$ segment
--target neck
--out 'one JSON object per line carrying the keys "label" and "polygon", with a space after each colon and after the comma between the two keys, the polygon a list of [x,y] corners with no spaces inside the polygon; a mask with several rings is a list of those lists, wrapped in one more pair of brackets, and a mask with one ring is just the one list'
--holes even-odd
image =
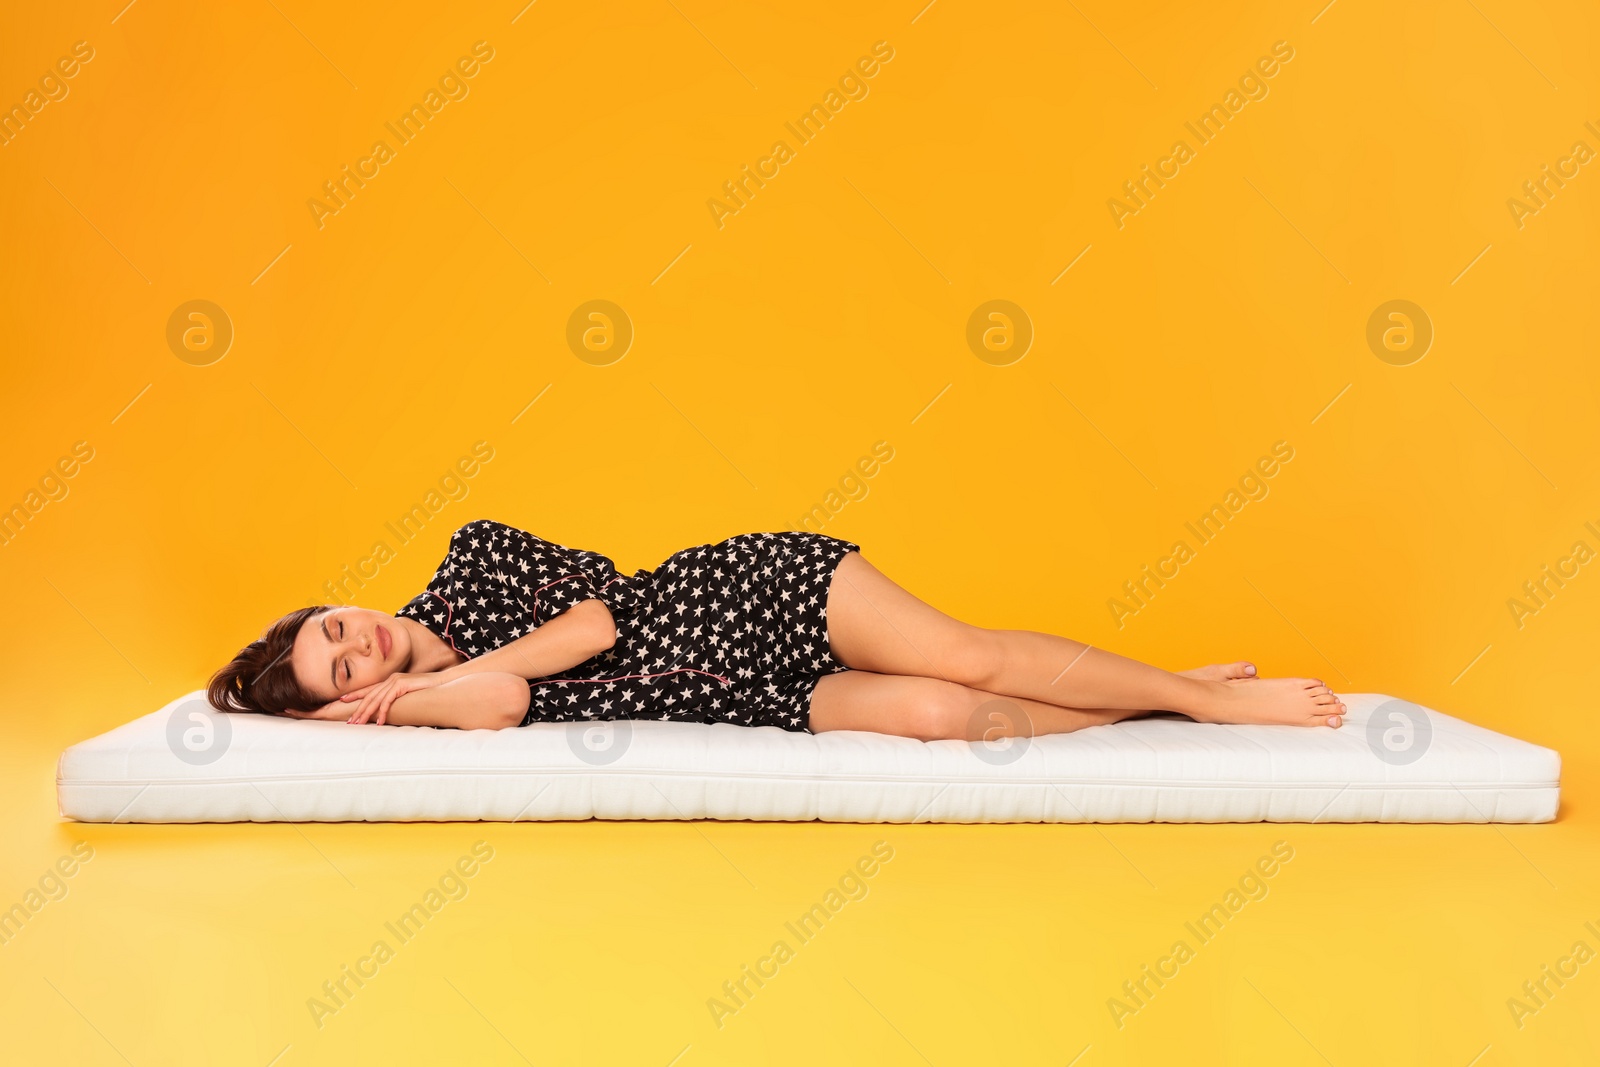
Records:
{"label": "neck", "polygon": [[412,673],[430,673],[442,670],[460,662],[460,656],[451,646],[431,630],[414,620],[397,616],[394,621],[406,630],[410,638],[411,653],[408,661],[400,670]]}

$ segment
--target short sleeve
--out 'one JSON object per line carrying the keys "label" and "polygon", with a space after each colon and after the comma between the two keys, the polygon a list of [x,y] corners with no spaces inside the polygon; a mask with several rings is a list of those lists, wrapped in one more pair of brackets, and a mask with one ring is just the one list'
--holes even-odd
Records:
{"label": "short sleeve", "polygon": [[550,621],[577,604],[590,599],[603,599],[595,580],[610,568],[604,557],[554,544],[524,531],[492,520],[481,520],[459,529],[452,541],[452,554],[458,554],[458,562],[475,576],[481,592],[489,592],[520,607],[521,625],[515,628],[522,633]]}
{"label": "short sleeve", "polygon": [[520,594],[533,615],[533,625],[542,625],[585,600],[598,600],[600,593],[589,575],[589,553],[563,547],[503,523],[490,523],[490,542],[496,546],[491,554],[502,553],[504,560],[494,560],[496,567],[489,576],[495,581],[506,582]]}

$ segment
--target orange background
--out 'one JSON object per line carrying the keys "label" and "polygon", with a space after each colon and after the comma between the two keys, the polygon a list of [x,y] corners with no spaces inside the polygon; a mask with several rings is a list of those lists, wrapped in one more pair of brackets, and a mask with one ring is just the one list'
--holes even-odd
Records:
{"label": "orange background", "polygon": [[[1507,602],[1600,526],[1594,350],[1600,181],[1588,163],[1521,226],[1506,202],[1600,127],[1600,14],[1580,3],[1125,5],[818,4],[768,9],[725,3],[338,5],[111,2],[13,9],[0,33],[0,104],[19,103],[79,40],[94,53],[1,151],[6,349],[0,506],[20,505],[79,440],[94,453],[0,550],[8,590],[0,908],[19,900],[79,840],[95,851],[0,954],[0,1021],[20,1060],[95,1063],[547,1062],[745,1063],[1186,1062],[1592,1063],[1600,980],[1586,968],[1519,1030],[1505,1002],[1600,922],[1592,812],[1600,581],[1586,565],[1521,626]],[[1173,668],[1247,656],[1271,674],[1313,674],[1348,692],[1389,692],[1562,752],[1562,817],[1549,826],[77,826],[57,819],[51,773],[60,750],[197,688],[233,651],[387,540],[394,550],[355,599],[391,612],[423,586],[459,524],[489,516],[636,567],[740,531],[787,528],[829,497],[881,440],[894,452],[825,525],[929,602],[980,624],[1052,630]],[[470,890],[320,1030],[305,1002],[480,838],[497,850]],[[1271,888],[1120,1031],[1104,1003],[1280,839],[1297,850]],[[870,887],[721,1030],[704,1004],[880,838],[897,850]],[[1120,626],[1108,605],[1281,440],[1295,455],[1169,583]],[[494,56],[333,216],[306,207],[481,40]],[[1396,367],[1367,347],[1368,317],[1397,298],[1423,308],[1435,337],[1421,360]],[[568,318],[592,299],[619,305],[635,332],[625,356],[601,367],[568,348]],[[1032,323],[1032,347],[1003,367],[967,347],[968,318],[987,300],[1012,301]],[[168,347],[168,319],[193,299],[220,306],[234,333],[222,359],[197,367]],[[1294,53],[1208,145],[1185,130],[1282,40]],[[787,130],[882,40],[894,53],[809,144]],[[409,545],[385,535],[480,440],[494,451]],[[1195,155],[1120,229],[1106,203],[1182,137]],[[720,228],[706,203],[783,139],[793,157]]]}

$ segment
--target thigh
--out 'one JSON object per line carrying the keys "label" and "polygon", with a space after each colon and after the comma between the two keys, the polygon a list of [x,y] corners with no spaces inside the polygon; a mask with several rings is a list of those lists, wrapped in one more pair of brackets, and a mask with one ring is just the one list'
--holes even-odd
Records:
{"label": "thigh", "polygon": [[958,721],[988,695],[933,678],[878,674],[854,669],[823,676],[815,685],[810,702],[809,729],[814,733],[836,730],[868,731],[928,740],[957,735]]}
{"label": "thigh", "polygon": [[852,552],[841,559],[831,582],[827,605],[828,644],[835,659],[854,670],[895,675],[911,675],[970,683],[994,652],[994,632],[965,623],[927,604],[894,582],[858,553]]}

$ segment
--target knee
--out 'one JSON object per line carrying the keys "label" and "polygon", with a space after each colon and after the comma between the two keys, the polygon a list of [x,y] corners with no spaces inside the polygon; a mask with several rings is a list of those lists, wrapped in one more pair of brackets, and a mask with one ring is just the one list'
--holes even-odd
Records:
{"label": "knee", "polygon": [[952,681],[966,687],[988,691],[993,690],[993,682],[1004,674],[1004,646],[999,632],[974,626],[964,626],[951,643],[942,659],[945,674]]}
{"label": "knee", "polygon": [[915,695],[915,704],[906,718],[912,736],[924,741],[966,739],[968,735],[969,721],[982,699],[982,695],[960,684],[928,678]]}

